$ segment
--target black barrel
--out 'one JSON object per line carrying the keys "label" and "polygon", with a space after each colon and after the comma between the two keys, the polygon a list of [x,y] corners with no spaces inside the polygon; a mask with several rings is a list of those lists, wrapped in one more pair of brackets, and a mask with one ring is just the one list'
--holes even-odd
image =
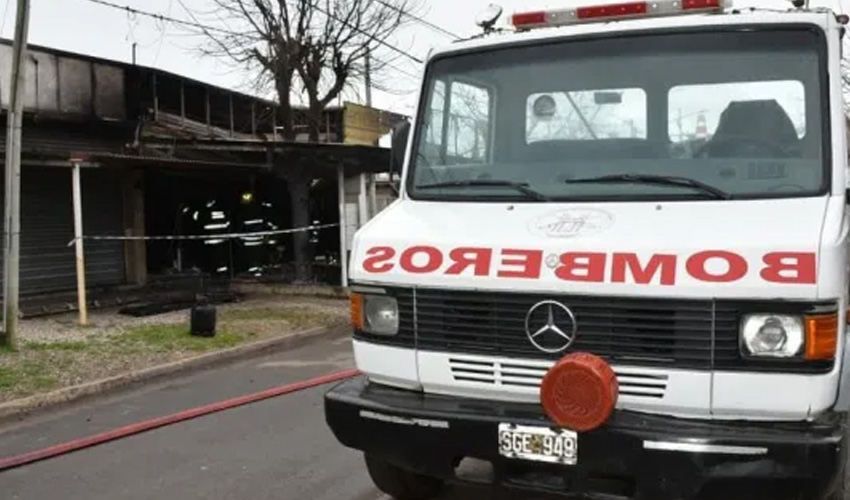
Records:
{"label": "black barrel", "polygon": [[217,314],[215,305],[209,304],[206,300],[201,300],[193,306],[191,310],[190,331],[192,336],[209,337],[214,337],[216,333]]}

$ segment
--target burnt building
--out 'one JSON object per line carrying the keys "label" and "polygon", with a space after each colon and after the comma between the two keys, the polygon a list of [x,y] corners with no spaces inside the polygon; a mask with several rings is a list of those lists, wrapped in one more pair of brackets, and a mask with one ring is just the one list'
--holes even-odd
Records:
{"label": "burnt building", "polygon": [[[303,127],[296,142],[283,142],[278,134],[276,103],[158,70],[30,45],[27,55],[21,181],[21,293],[24,298],[72,291],[76,285],[72,197],[71,168],[75,161],[81,167],[82,201],[86,283],[93,297],[145,286],[158,276],[192,273],[229,277],[276,274],[288,276],[292,253],[289,235],[180,239],[162,239],[158,237],[278,231],[293,227],[287,179],[288,169],[307,167],[313,180],[310,222],[329,225],[340,223],[339,173],[353,186],[364,173],[387,172],[390,152],[370,140],[346,140],[347,130],[358,130],[350,112],[359,108],[348,106],[326,109],[320,143],[309,143]],[[311,232],[311,243],[319,262],[332,268],[339,265],[340,231],[336,227]],[[8,106],[12,52],[10,42],[0,42],[0,108]],[[387,129],[400,117],[370,109],[381,120],[377,129]],[[119,236],[159,238],[117,240]],[[331,277],[340,272],[330,268],[324,275]],[[296,123],[307,121],[296,111]],[[5,126],[0,141],[5,151]]]}

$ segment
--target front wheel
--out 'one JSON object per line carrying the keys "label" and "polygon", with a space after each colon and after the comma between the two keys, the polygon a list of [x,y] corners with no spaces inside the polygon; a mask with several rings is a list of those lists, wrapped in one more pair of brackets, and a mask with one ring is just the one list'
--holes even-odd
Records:
{"label": "front wheel", "polygon": [[383,492],[397,500],[430,500],[436,498],[444,488],[444,482],[439,479],[418,474],[398,467],[374,456],[366,454],[365,459],[369,475],[376,486]]}

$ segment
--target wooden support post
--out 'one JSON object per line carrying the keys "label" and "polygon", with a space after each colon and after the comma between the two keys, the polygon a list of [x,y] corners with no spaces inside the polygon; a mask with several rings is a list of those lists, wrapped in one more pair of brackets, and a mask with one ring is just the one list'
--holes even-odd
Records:
{"label": "wooden support post", "polygon": [[366,174],[364,173],[359,174],[358,201],[359,215],[358,228],[363,227],[370,218],[368,209],[367,196]]}
{"label": "wooden support post", "polygon": [[347,227],[345,204],[345,188],[344,169],[341,163],[337,168],[339,215],[340,254],[341,274],[341,284],[343,288],[348,288],[348,268],[347,255],[348,253],[347,244],[346,225]]}
{"label": "wooden support post", "polygon": [[233,137],[235,132],[234,106],[232,93],[229,97],[229,116],[230,136]]}
{"label": "wooden support post", "polygon": [[180,102],[181,122],[181,126],[185,126],[186,121],[185,100],[185,84],[181,79],[180,90]]}
{"label": "wooden support post", "polygon": [[[144,172],[137,169],[128,169],[123,173],[122,178],[124,229],[125,236],[145,236]],[[124,244],[125,266],[125,279],[128,284],[140,286],[146,284],[147,274],[146,242],[142,240],[126,240]]]}
{"label": "wooden support post", "polygon": [[212,128],[211,119],[211,114],[210,93],[209,88],[205,88],[205,117],[208,133],[211,133]]}
{"label": "wooden support post", "polygon": [[368,174],[369,203],[370,217],[371,218],[376,216],[378,212],[377,205],[377,199],[376,178],[375,174]]}
{"label": "wooden support post", "polygon": [[157,77],[156,73],[153,73],[152,78],[152,94],[153,102],[154,120],[158,120],[159,105],[158,88],[158,84]]}
{"label": "wooden support post", "polygon": [[251,106],[251,133],[252,135],[256,135],[257,131],[256,122],[256,105],[254,101],[252,101]]}
{"label": "wooden support post", "polygon": [[73,162],[72,179],[73,210],[75,242],[77,287],[79,315],[79,324],[83,326],[88,324],[86,289],[86,283],[83,238],[83,220],[81,194],[81,184],[80,165],[78,161]]}

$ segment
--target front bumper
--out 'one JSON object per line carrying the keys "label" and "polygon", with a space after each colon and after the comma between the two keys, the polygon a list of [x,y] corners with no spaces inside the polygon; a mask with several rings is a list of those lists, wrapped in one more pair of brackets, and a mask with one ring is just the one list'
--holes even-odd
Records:
{"label": "front bumper", "polygon": [[362,377],[342,382],[325,395],[325,411],[327,423],[341,444],[377,456],[406,469],[452,481],[459,481],[454,469],[463,457],[485,460],[494,466],[490,482],[494,487],[549,493],[570,498],[687,499],[691,498],[758,499],[802,498],[809,500],[824,498],[835,487],[843,466],[840,449],[843,444],[844,424],[841,418],[830,419],[830,423],[775,423],[695,421],[617,410],[605,427],[579,435],[577,466],[553,465],[508,459],[498,455],[497,426],[503,422],[527,425],[551,425],[538,405],[495,402],[425,394],[370,384]]}

